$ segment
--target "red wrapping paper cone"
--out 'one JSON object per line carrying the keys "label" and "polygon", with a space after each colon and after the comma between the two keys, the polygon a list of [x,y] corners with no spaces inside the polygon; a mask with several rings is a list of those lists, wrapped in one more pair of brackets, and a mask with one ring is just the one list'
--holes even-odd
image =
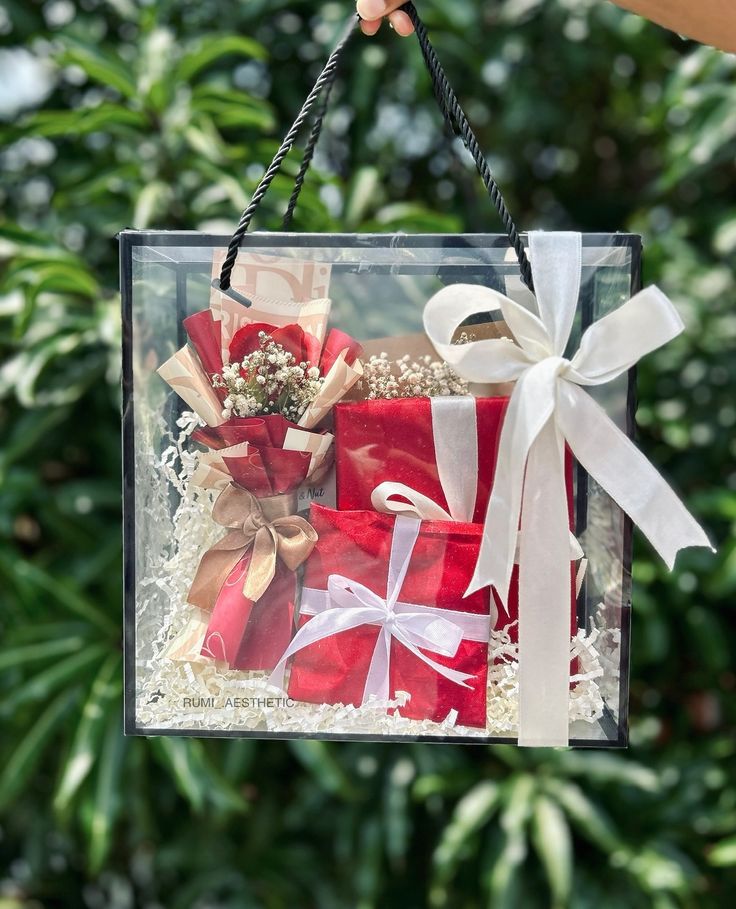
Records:
{"label": "red wrapping paper cone", "polygon": [[212,311],[208,309],[194,314],[183,320],[183,324],[205,371],[211,376],[216,373],[222,372],[222,356],[221,323],[213,319]]}
{"label": "red wrapping paper cone", "polygon": [[221,590],[210,618],[202,648],[203,654],[214,659],[226,661],[231,669],[260,670],[272,670],[288,645],[294,631],[294,608],[296,589],[296,573],[279,564],[274,578],[264,596],[256,603],[242,595],[243,580],[250,561],[250,552],[233,569]]}
{"label": "red wrapping paper cone", "polygon": [[[398,690],[410,693],[410,701],[399,710],[403,716],[441,722],[455,709],[459,725],[481,727],[485,726],[488,647],[486,641],[462,639],[454,656],[443,656],[426,650],[426,655],[445,666],[471,675],[470,689],[442,676],[394,638],[391,643],[389,696],[393,698]],[[326,590],[329,575],[340,574],[385,598],[395,517],[367,511],[343,512],[312,505],[310,520],[320,538],[306,565],[303,582],[304,589]],[[422,522],[406,576],[399,592],[398,602],[479,615],[490,615],[490,603],[487,589],[464,598],[477,556],[481,534],[480,526],[447,522]],[[378,625],[366,625],[334,634],[295,653],[292,662],[287,694],[294,699],[314,703],[361,704],[372,655],[380,632]],[[312,620],[311,616],[301,615],[300,628]]]}
{"label": "red wrapping paper cone", "polygon": [[[296,592],[296,573],[277,560],[275,576],[256,603],[243,594],[243,583],[253,553],[249,550],[234,567],[217,594],[205,635],[202,652],[206,656],[226,661],[232,669],[272,670],[289,642],[294,630],[294,607]],[[249,443],[247,455],[222,458],[235,486],[247,490],[261,502],[277,497],[291,497],[275,517],[297,514],[296,490],[309,474],[312,456],[307,452],[281,448],[289,428],[299,429],[279,414],[251,418],[234,418],[219,427],[199,429],[193,434],[197,441],[219,450],[234,444]],[[239,519],[247,522],[249,515],[245,510]]]}

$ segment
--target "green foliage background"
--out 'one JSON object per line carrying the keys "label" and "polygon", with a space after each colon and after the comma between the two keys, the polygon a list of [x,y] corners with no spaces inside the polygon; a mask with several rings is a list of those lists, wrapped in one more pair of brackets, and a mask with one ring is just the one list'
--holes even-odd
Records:
{"label": "green foliage background", "polygon": [[[122,227],[230,228],[306,93],[352,5],[348,1],[292,0],[6,0],[0,11],[0,57],[12,96],[25,77],[15,49],[25,47],[41,65],[47,91],[0,121],[0,627],[0,718],[0,907],[207,907],[357,909],[376,907],[699,907],[730,907],[736,883],[735,543],[736,307],[736,58],[690,44],[600,0],[422,0],[427,25],[521,224],[639,232],[645,237],[645,277],[672,295],[688,324],[688,333],[641,366],[639,420],[644,450],[676,483],[719,544],[719,554],[686,553],[670,576],[642,543],[635,566],[631,749],[628,753],[528,751],[483,747],[122,739],[121,728],[119,337],[115,232]],[[489,206],[466,160],[452,155],[415,45],[385,33],[378,41],[356,38],[296,226],[311,229],[495,230]],[[277,227],[294,162],[275,187],[260,225]]]}

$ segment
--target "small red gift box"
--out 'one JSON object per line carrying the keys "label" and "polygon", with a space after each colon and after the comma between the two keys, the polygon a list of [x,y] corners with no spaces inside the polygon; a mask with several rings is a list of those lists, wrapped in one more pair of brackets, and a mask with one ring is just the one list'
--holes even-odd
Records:
{"label": "small red gift box", "polygon": [[362,705],[375,696],[380,701],[393,699],[399,691],[409,692],[410,700],[399,711],[405,717],[442,722],[455,710],[458,725],[484,727],[486,719],[486,690],[489,634],[493,617],[488,588],[464,598],[478,553],[482,528],[476,525],[396,517],[369,511],[338,511],[312,505],[310,520],[320,539],[305,566],[298,631],[272,677],[273,684],[282,686],[285,667],[290,662],[288,696],[296,700],[317,703]]}
{"label": "small red gift box", "polygon": [[[451,510],[441,478],[436,446],[438,405],[443,405],[442,415],[450,415],[448,430],[453,436],[445,441],[451,446],[447,474],[463,474],[475,481],[475,467],[468,463],[461,443],[471,443],[477,460],[477,482],[476,493],[467,510],[459,519],[483,523],[493,481],[498,442],[508,397],[474,398],[474,408],[468,409],[467,397],[437,399],[417,397],[413,398],[366,400],[340,403],[334,408],[337,509],[370,509],[372,493],[380,483],[387,481],[406,485],[446,509]],[[458,458],[456,465],[451,464],[453,448]]]}

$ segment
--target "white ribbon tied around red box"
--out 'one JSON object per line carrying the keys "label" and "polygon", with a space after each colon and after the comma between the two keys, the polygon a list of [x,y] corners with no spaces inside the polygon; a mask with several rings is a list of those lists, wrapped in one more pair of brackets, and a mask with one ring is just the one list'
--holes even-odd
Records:
{"label": "white ribbon tied around red box", "polygon": [[466,688],[473,687],[467,683],[473,676],[453,669],[437,662],[421,650],[451,658],[455,656],[462,639],[487,643],[490,633],[490,616],[443,609],[398,601],[400,592],[410,564],[412,553],[420,531],[421,520],[399,515],[395,520],[391,544],[385,598],[362,584],[341,575],[333,574],[328,577],[327,591],[309,587],[302,590],[300,614],[314,616],[299,629],[269,678],[269,682],[280,689],[284,689],[284,677],[288,659],[302,649],[341,632],[369,624],[380,628],[367,674],[362,699],[362,705],[374,699],[384,702],[390,698],[390,665],[392,639],[400,643],[419,659],[442,676]]}
{"label": "white ribbon tied around red box", "polygon": [[[629,370],[640,358],[676,337],[685,328],[671,301],[655,286],[647,288],[585,330],[576,354],[564,357],[576,311],[582,275],[582,237],[576,232],[532,232],[529,236],[538,315],[499,292],[481,286],[457,284],[442,289],[428,301],[424,311],[424,327],[438,354],[470,383],[515,382],[501,432],[494,483],[487,512],[479,557],[469,593],[491,584],[506,602],[514,561],[519,527],[519,745],[568,745],[569,625],[568,521],[564,467],[565,442],[588,473],[637,524],[671,569],[678,551],[689,546],[711,547],[707,536],[663,478],[583,388],[608,382]],[[451,343],[456,329],[471,315],[500,310],[517,343],[507,339],[484,339],[460,345]]]}
{"label": "white ribbon tied around red box", "polygon": [[[430,398],[433,439],[438,477],[447,505],[447,510],[434,500],[406,484],[389,481],[380,482],[372,492],[371,503],[376,510],[384,513],[416,517],[422,519],[472,523],[477,494],[478,464],[478,437],[475,396],[436,396]],[[573,561],[582,560],[577,573],[576,585],[578,593],[585,573],[587,561],[575,535],[569,532],[569,559]],[[518,561],[519,548],[518,536],[515,552]],[[495,617],[492,612],[493,624],[495,628]],[[491,609],[496,608],[492,600]]]}

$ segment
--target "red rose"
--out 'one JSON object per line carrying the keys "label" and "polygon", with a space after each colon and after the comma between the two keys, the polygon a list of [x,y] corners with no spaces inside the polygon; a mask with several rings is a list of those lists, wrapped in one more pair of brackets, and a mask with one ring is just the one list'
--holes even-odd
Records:
{"label": "red rose", "polygon": [[345,362],[349,365],[353,365],[356,359],[362,355],[363,349],[361,345],[350,336],[338,329],[332,328],[327,336],[321,354],[319,365],[323,376],[327,374],[341,353],[345,352]]}
{"label": "red rose", "polygon": [[312,365],[317,365],[320,357],[320,344],[317,338],[311,334],[304,331],[299,325],[292,323],[282,327],[277,327],[267,323],[257,322],[247,324],[242,327],[233,335],[229,347],[230,362],[241,362],[246,356],[260,348],[261,340],[258,335],[263,332],[288,352],[293,355],[297,363],[308,362]]}

